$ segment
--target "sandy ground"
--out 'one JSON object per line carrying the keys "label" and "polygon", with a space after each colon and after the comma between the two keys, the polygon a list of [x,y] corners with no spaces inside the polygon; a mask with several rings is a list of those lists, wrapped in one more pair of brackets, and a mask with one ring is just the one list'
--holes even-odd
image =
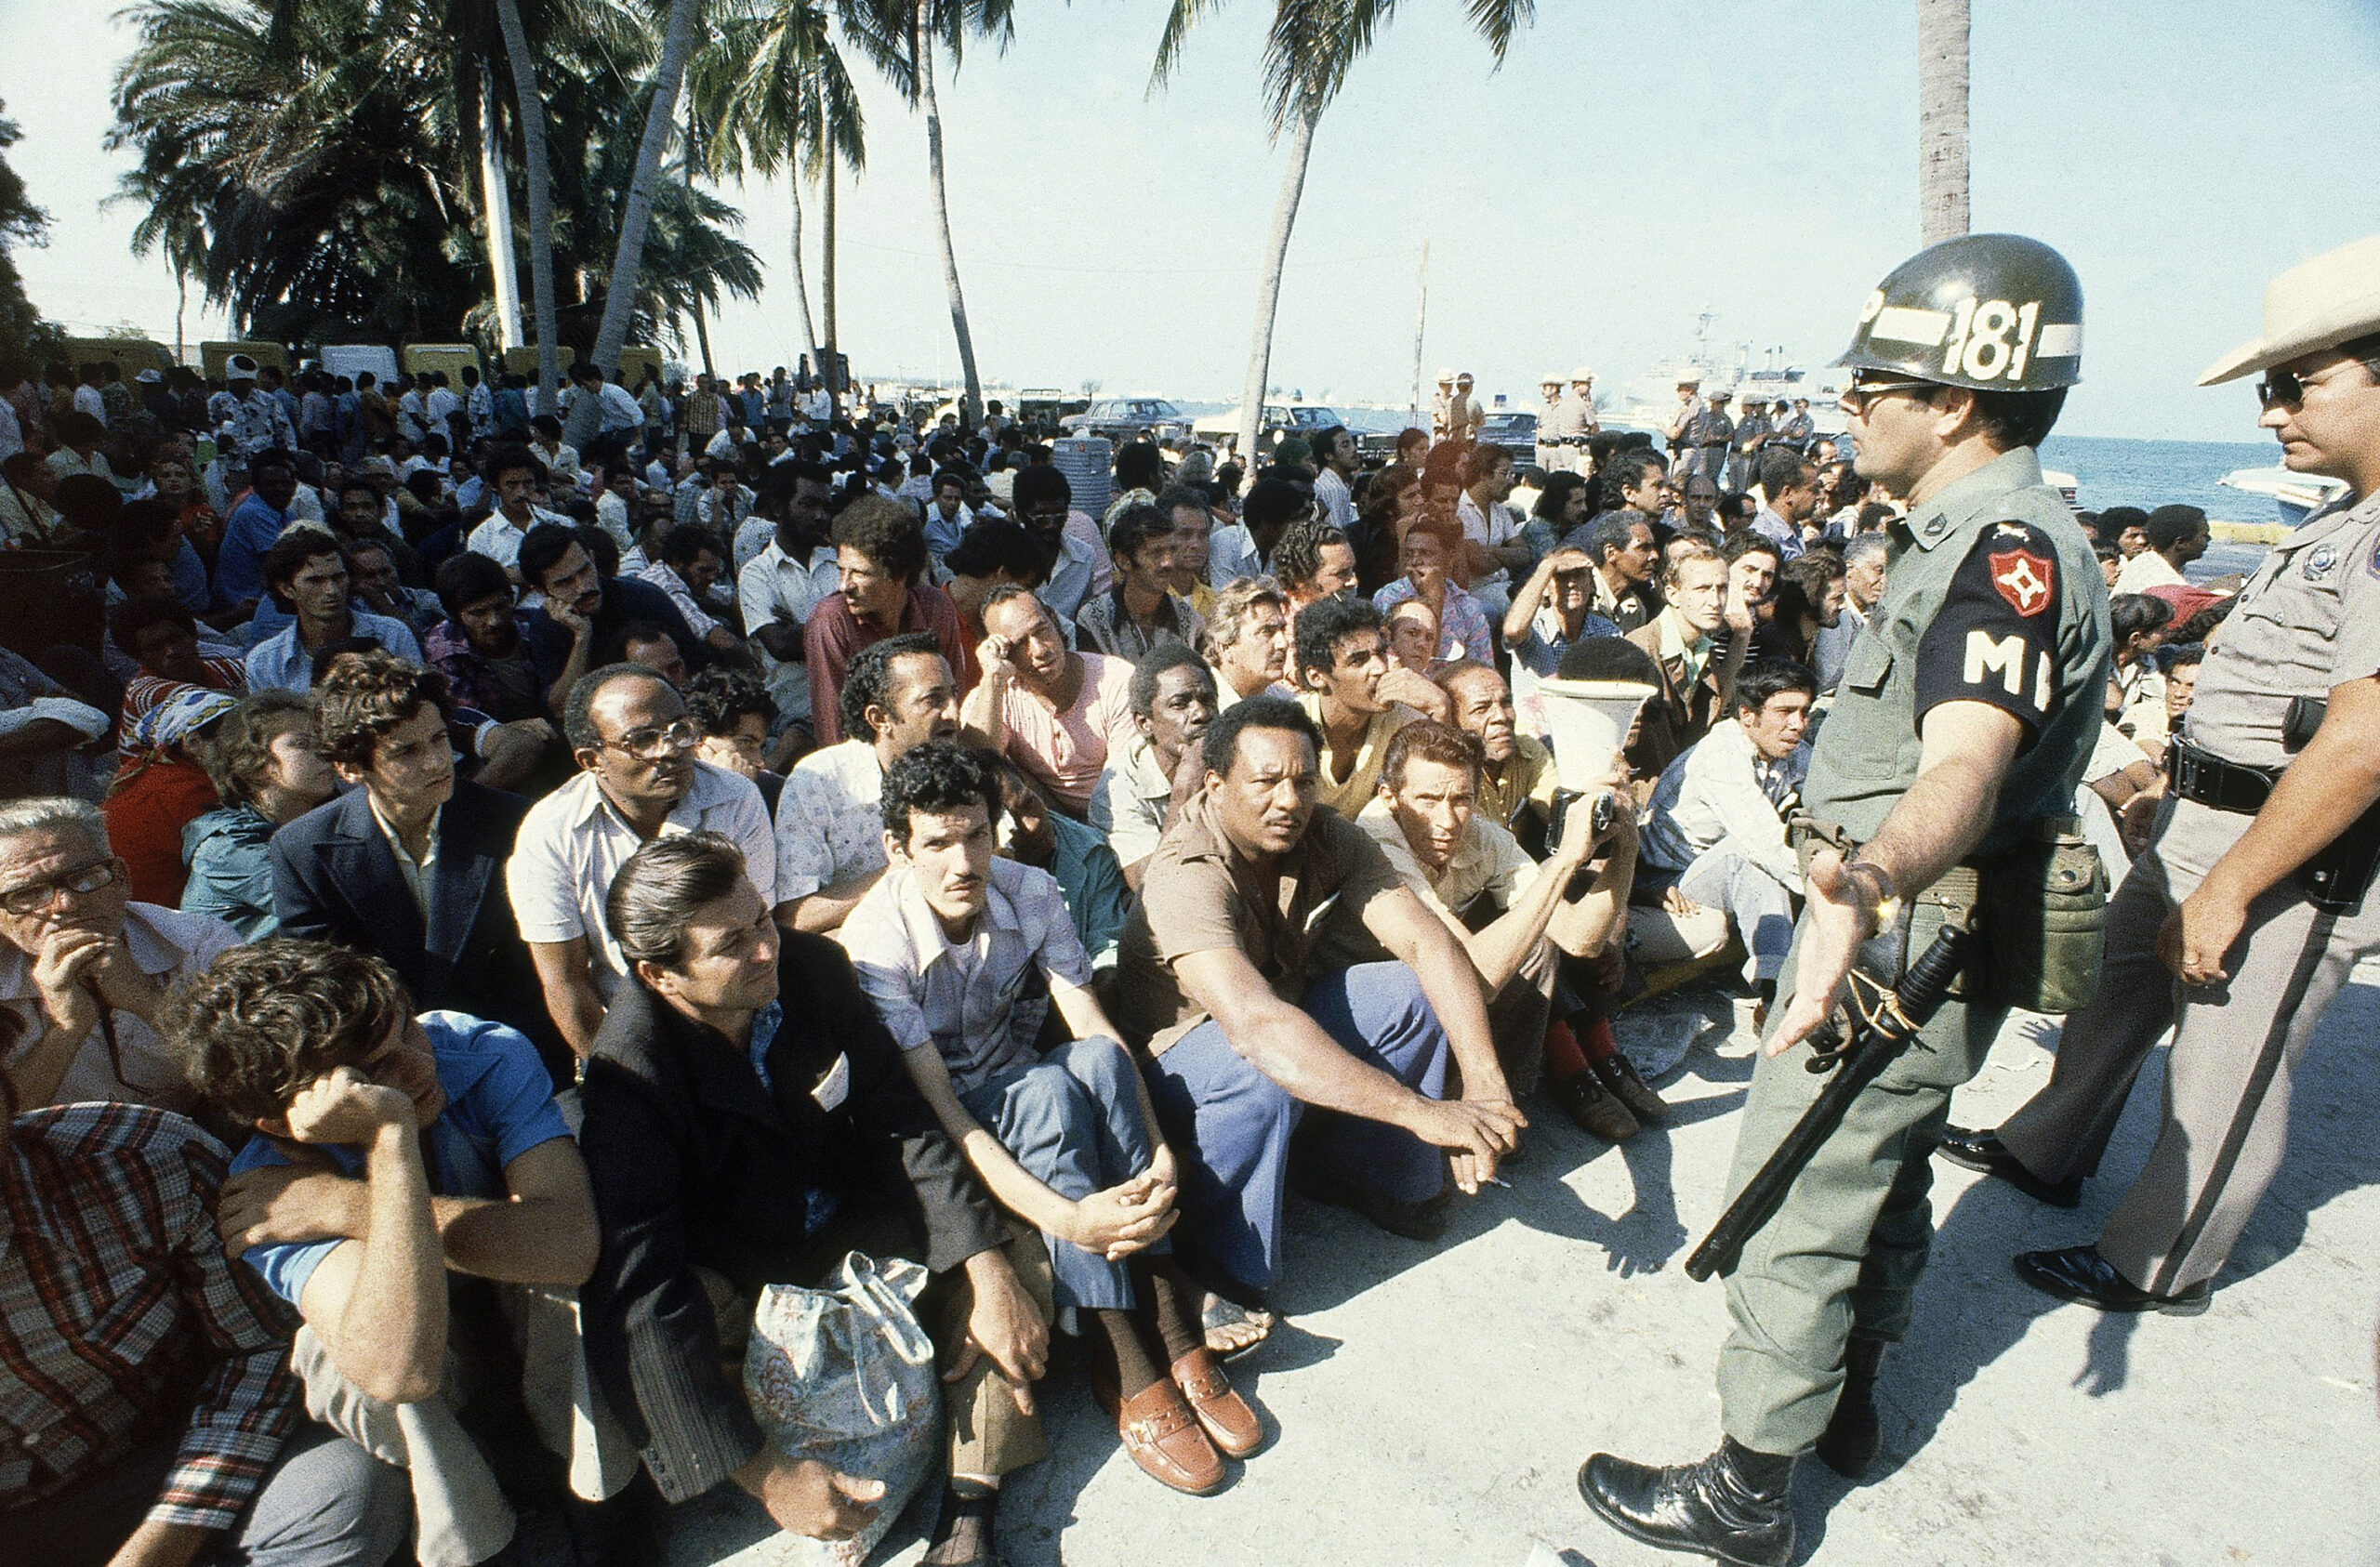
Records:
{"label": "sandy ground", "polygon": [[[1536,1133],[1512,1186],[1461,1205],[1448,1237],[1432,1246],[1389,1238],[1349,1216],[1293,1202],[1285,1328],[1233,1371],[1278,1433],[1219,1496],[1197,1500],[1164,1490],[1134,1469],[1071,1370],[1043,1387],[1055,1458],[1012,1480],[998,1539],[1008,1567],[1316,1563],[1574,1567],[1675,1561],[1606,1530],[1576,1495],[1575,1469],[1598,1448],[1660,1462],[1697,1458],[1717,1440],[1712,1370],[1726,1325],[1721,1287],[1687,1280],[1683,1258],[1717,1214],[1752,1047],[1721,998],[1702,995],[1624,1022],[1631,1050],[1675,1044],[1710,1021],[1664,1090],[1677,1109],[1672,1124],[1615,1149],[1538,1106]],[[2104,1171],[2078,1212],[2058,1212],[1937,1160],[1936,1246],[1911,1339],[1887,1360],[1883,1399],[1886,1455],[1870,1481],[1854,1486],[1808,1459],[1797,1479],[1801,1560],[1838,1563],[2169,1567],[2380,1563],[2380,1429],[2375,1429],[2373,1325],[2380,1287],[2380,1145],[2372,1135],[2380,989],[2358,983],[2334,1007],[2297,1082],[2288,1166],[2220,1279],[2212,1310],[2198,1318],[2110,1316],[2056,1304],[2015,1280],[2007,1264],[2016,1251],[2089,1240],[2145,1156],[2162,1088],[2162,1054],[2144,1077]],[[669,1561],[757,1567],[790,1559],[755,1506],[720,1496],[681,1510],[671,1530]],[[2054,1024],[2016,1021],[1953,1108],[1959,1124],[1991,1126],[2047,1079]],[[922,1549],[905,1527],[877,1560],[910,1564]]]}

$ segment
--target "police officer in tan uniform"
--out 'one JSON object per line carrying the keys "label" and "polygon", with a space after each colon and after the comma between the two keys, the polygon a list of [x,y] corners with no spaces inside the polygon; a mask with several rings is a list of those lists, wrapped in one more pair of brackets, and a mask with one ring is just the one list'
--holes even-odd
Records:
{"label": "police officer in tan uniform", "polygon": [[2367,891],[2380,836],[2380,235],[2307,262],[2270,285],[2262,336],[2209,367],[2201,386],[2263,371],[2261,426],[2277,434],[2289,469],[2347,480],[2350,496],[2307,520],[2268,555],[2205,656],[2184,731],[2169,747],[2169,787],[2149,847],[2109,908],[2104,976],[2096,1001],[2067,1021],[2051,1083],[1995,1132],[1954,1133],[1941,1152],[2060,1206],[2076,1205],[2081,1179],[2096,1171],[2142,1061],[2168,1026],[2175,1029],[2161,1130],[2146,1166],[2093,1244],[2024,1254],[2017,1273],[2048,1294],[2107,1310],[2203,1311],[2212,1280],[2276,1174],[2285,1150],[2292,1072],[2358,961],[2380,948],[2380,898]]}
{"label": "police officer in tan uniform", "polygon": [[[1804,790],[1808,893],[1770,1030],[1749,1091],[1729,1189],[1739,1194],[1832,1079],[1812,1073],[1812,1041],[1853,968],[1889,984],[1952,916],[1980,928],[2022,904],[2020,873],[2045,830],[2066,822],[2099,729],[2109,645],[2105,580],[2071,512],[2043,477],[2036,453],[2080,372],[2082,296],[2073,270],[2052,248],[2023,236],[1977,233],[1933,245],[1895,269],[1871,295],[1844,360],[1857,374],[1842,402],[1858,440],[1858,472],[1908,501],[1909,515],[1892,528],[1887,587],[1849,652],[1835,706],[1815,744]],[[1873,1391],[1884,1346],[1906,1333],[1930,1243],[1930,1151],[1945,1131],[1950,1093],[1977,1072],[2017,995],[2011,975],[1978,965],[1962,992],[1935,1013],[1916,1043],[1853,1099],[1726,1279],[1732,1330],[1717,1365],[1724,1440],[1701,1463],[1658,1468],[1598,1453],[1579,1472],[1581,1495],[1603,1520],[1639,1541],[1752,1567],[1782,1567],[1793,1558],[1792,1468],[1805,1451],[1848,1476],[1865,1472],[1880,1446]],[[1988,910],[1977,883],[1988,876],[1995,889]]]}
{"label": "police officer in tan uniform", "polygon": [[1538,415],[1534,454],[1538,467],[1554,472],[1560,448],[1551,439],[1554,416],[1561,400],[1562,379],[1558,374],[1549,372],[1540,378],[1541,412]]}
{"label": "police officer in tan uniform", "polygon": [[1589,442],[1599,428],[1592,398],[1593,372],[1583,365],[1571,371],[1569,390],[1556,400],[1547,419],[1540,425],[1540,452],[1551,452],[1550,459],[1540,458],[1550,471],[1586,472],[1590,466]]}

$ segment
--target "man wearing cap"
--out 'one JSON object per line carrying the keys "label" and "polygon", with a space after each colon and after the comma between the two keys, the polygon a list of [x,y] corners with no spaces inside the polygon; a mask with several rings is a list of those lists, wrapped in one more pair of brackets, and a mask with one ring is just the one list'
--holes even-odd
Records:
{"label": "man wearing cap", "polygon": [[1434,442],[1449,440],[1456,400],[1455,385],[1457,373],[1450,367],[1440,369],[1435,377],[1436,391],[1432,407],[1432,435]]}
{"label": "man wearing cap", "polygon": [[1537,416],[1535,458],[1540,468],[1554,471],[1561,451],[1551,440],[1553,419],[1563,391],[1563,380],[1558,373],[1549,372],[1540,378],[1541,413]]}
{"label": "man wearing cap", "polygon": [[[1898,267],[1871,294],[1842,361],[1857,373],[1841,401],[1858,445],[1858,473],[1906,500],[1884,598],[1854,651],[1803,786],[1806,899],[1743,1113],[1729,1195],[1739,1195],[1830,1083],[1811,1044],[1854,967],[1889,985],[1952,918],[1972,928],[2016,909],[2017,869],[2002,859],[2069,815],[2098,729],[2109,659],[2105,580],[2072,514],[2042,476],[2037,454],[2080,371],[2082,289],[2066,260],[2037,240],[1976,233],[1932,245]],[[1873,1387],[1884,1345],[1905,1335],[1930,1242],[1929,1153],[1944,1135],[1950,1094],[1977,1072],[2017,994],[2011,966],[1980,964],[1963,994],[1941,1005],[1911,1047],[1856,1096],[1796,1176],[1776,1214],[1750,1236],[1726,1287],[1734,1329],[1718,1360],[1723,1442],[1701,1463],[1659,1468],[1597,1454],[1579,1472],[1581,1495],[1604,1520],[1636,1540],[1753,1567],[1793,1560],[1792,1469],[1805,1451],[1856,1479],[1880,1448]],[[2004,863],[2007,893],[1981,905],[1975,872]],[[2133,1000],[2144,987],[2110,981],[2101,992]]]}
{"label": "man wearing cap", "polygon": [[1581,365],[1571,373],[1569,389],[1554,405],[1547,422],[1540,429],[1540,447],[1553,447],[1553,456],[1544,463],[1551,470],[1582,472],[1588,468],[1588,441],[1599,430],[1592,399],[1593,371]]}
{"label": "man wearing cap", "polygon": [[250,457],[266,449],[298,450],[297,435],[284,404],[258,388],[258,362],[246,354],[233,354],[227,362],[227,391],[213,394],[208,402],[209,422],[225,433],[223,444],[242,457]]}
{"label": "man wearing cap", "polygon": [[2353,968],[2380,945],[2380,901],[2367,896],[2380,758],[2370,740],[2380,716],[2380,236],[2321,256],[2279,277],[2266,293],[2263,336],[2209,367],[2202,387],[2262,371],[2260,425],[2277,435],[2289,470],[2347,480],[2348,496],[2309,518],[2267,555],[2201,665],[2184,726],[2168,746],[2169,789],[2149,842],[2108,911],[2104,973],[2095,1001],[2068,1020],[2051,1083],[1995,1132],[1951,1133],[1942,1152],[2059,1206],[2075,1206],[2082,1179],[2095,1173],[2143,1060],[2167,1028],[2175,1030],[2160,1133],[2146,1165],[2093,1244],[2029,1253],[2016,1259],[2018,1276],[2052,1296],[2112,1311],[2196,1312],[2283,1159],[2293,1071]]}
{"label": "man wearing cap", "polygon": [[1676,471],[1681,479],[1699,474],[1711,480],[1715,484],[1726,489],[1727,454],[1736,426],[1728,412],[1731,392],[1725,388],[1713,391],[1696,415],[1685,425],[1682,439],[1684,452]]}
{"label": "man wearing cap", "polygon": [[1675,384],[1679,401],[1663,428],[1663,435],[1672,458],[1672,465],[1682,483],[1696,471],[1687,461],[1691,449],[1687,441],[1687,433],[1708,408],[1699,392],[1699,376],[1684,376]]}

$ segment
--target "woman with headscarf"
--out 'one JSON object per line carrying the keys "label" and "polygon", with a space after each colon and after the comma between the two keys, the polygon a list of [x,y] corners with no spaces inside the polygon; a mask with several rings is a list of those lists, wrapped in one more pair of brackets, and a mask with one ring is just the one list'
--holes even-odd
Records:
{"label": "woman with headscarf", "polygon": [[236,699],[223,692],[190,685],[155,705],[139,719],[133,738],[136,759],[119,772],[102,804],[110,843],[127,866],[132,899],[172,908],[178,905],[188,874],[182,853],[184,827],[220,803],[202,759],[201,738],[236,707]]}

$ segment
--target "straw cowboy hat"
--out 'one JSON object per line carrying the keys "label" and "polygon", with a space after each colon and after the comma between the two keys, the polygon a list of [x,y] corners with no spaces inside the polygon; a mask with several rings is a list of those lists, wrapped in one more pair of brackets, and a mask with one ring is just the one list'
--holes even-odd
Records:
{"label": "straw cowboy hat", "polygon": [[2215,385],[2380,332],[2380,234],[2335,249],[2282,273],[2270,283],[2264,296],[2262,335],[2214,362],[2199,376],[2199,386]]}

